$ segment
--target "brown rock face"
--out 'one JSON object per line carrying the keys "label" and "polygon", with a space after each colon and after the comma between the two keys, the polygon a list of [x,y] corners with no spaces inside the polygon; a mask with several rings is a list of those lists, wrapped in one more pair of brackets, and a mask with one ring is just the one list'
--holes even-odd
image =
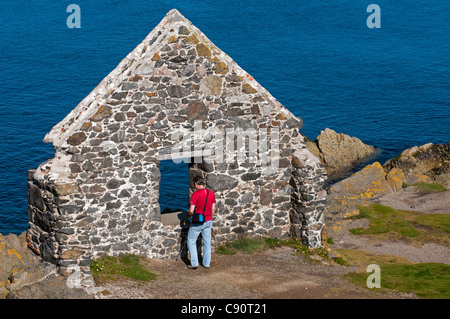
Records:
{"label": "brown rock face", "polygon": [[392,191],[390,184],[386,178],[386,174],[380,163],[376,162],[365,167],[365,168],[349,177],[333,185],[331,189],[331,194],[337,193],[344,194],[348,194],[353,199],[359,198],[364,199],[372,199],[383,195]]}
{"label": "brown rock face", "polygon": [[328,175],[330,178],[341,173],[351,170],[355,165],[376,153],[375,147],[363,143],[360,139],[344,134],[336,132],[327,128],[321,132],[316,141],[307,141],[306,145],[311,152],[320,158],[322,163],[325,164]]}
{"label": "brown rock face", "polygon": [[112,115],[111,107],[106,105],[101,105],[96,114],[91,118],[91,121],[96,122],[102,121],[103,119],[108,118]]}
{"label": "brown rock face", "polygon": [[327,225],[330,236],[338,236],[343,233],[346,233],[350,228],[363,227],[365,222],[363,219],[357,220],[348,219],[351,217],[360,214],[357,205],[370,205],[374,199],[397,190],[405,179],[400,169],[399,170],[387,175],[380,163],[376,162],[367,166],[358,172],[345,179],[340,181],[332,186],[327,197],[327,205],[325,209],[325,213],[329,218]]}
{"label": "brown rock face", "polygon": [[333,236],[347,232],[349,228],[365,227],[363,219],[354,220],[349,218],[360,213],[356,205],[370,205],[373,201],[387,194],[402,191],[404,184],[413,184],[419,182],[438,183],[449,189],[450,183],[450,143],[442,145],[429,144],[409,148],[396,157],[388,161],[382,166],[377,162],[367,166],[363,169],[347,178],[336,183],[331,187],[327,198],[327,204],[325,212],[329,219],[327,226]]}
{"label": "brown rock face", "polygon": [[406,183],[411,184],[419,182],[433,182],[441,184],[446,188],[450,188],[450,143],[440,145],[430,143],[418,147],[416,146],[405,150],[398,156],[386,162],[383,166],[386,171],[391,171],[396,168],[402,170],[406,179]]}
{"label": "brown rock face", "polygon": [[329,129],[325,129],[317,138],[319,148],[323,155],[324,161],[330,166],[336,168],[340,166],[350,166],[356,162],[372,154],[375,150],[374,146],[367,145],[357,138],[349,136],[345,134],[341,134]]}
{"label": "brown rock face", "polygon": [[70,289],[67,283],[67,278],[57,275],[55,265],[43,261],[34,254],[27,245],[26,232],[18,236],[11,234],[5,236],[0,233],[0,299],[10,298],[21,299],[52,299],[59,298],[69,299],[92,298],[82,289],[78,288]]}
{"label": "brown rock face", "polygon": [[69,145],[75,146],[80,144],[85,141],[87,137],[86,136],[83,132],[78,132],[80,133],[76,133],[69,137],[68,141],[67,141]]}
{"label": "brown rock face", "polygon": [[209,48],[205,45],[201,43],[199,44],[198,44],[196,48],[197,52],[198,55],[201,56],[205,57],[209,57],[211,56],[211,52]]}
{"label": "brown rock face", "polygon": [[190,121],[200,120],[204,121],[207,119],[208,109],[205,104],[201,101],[193,101],[188,104],[187,109],[187,119]]}
{"label": "brown rock face", "polygon": [[258,92],[249,84],[246,83],[242,85],[242,89],[243,93],[248,94],[252,94]]}

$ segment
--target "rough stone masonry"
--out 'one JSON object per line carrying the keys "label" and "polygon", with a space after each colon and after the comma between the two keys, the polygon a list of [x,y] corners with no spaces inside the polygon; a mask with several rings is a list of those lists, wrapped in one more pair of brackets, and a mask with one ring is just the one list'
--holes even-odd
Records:
{"label": "rough stone masonry", "polygon": [[299,131],[303,122],[283,106],[190,22],[175,9],[170,11],[160,23],[86,98],[46,135],[44,142],[54,144],[55,157],[28,172],[29,214],[28,245],[44,259],[59,265],[63,275],[69,265],[76,265],[88,273],[90,260],[105,254],[135,253],[150,258],[176,257],[180,248],[180,238],[184,225],[163,225],[158,202],[161,175],[158,167],[161,160],[189,158],[190,175],[203,174],[208,187],[216,192],[217,208],[213,222],[213,246],[243,235],[285,238],[289,236],[301,238],[307,246],[320,247],[324,223],[325,189],[326,173],[318,158],[309,152]]}

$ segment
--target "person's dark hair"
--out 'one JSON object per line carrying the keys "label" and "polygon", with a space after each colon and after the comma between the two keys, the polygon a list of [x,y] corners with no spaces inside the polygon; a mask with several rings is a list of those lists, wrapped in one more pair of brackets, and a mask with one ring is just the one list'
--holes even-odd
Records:
{"label": "person's dark hair", "polygon": [[195,184],[204,186],[205,185],[205,181],[203,177],[198,175],[196,175],[195,177],[194,175],[193,181]]}

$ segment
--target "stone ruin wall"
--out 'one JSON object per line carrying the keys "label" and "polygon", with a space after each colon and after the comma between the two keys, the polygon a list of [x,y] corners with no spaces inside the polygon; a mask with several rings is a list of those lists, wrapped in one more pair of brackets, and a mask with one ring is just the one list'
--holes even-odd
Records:
{"label": "stone ruin wall", "polygon": [[[67,123],[68,127],[57,126],[62,132],[72,130],[66,140],[55,147],[55,157],[28,174],[29,196],[29,221],[28,244],[46,260],[57,264],[64,269],[71,264],[76,264],[88,271],[90,259],[106,254],[134,253],[151,258],[176,257],[180,248],[180,234],[185,230],[181,225],[169,226],[161,224],[158,200],[161,175],[158,168],[160,160],[168,159],[172,151],[178,146],[206,148],[215,136],[207,135],[193,144],[181,139],[179,132],[190,132],[199,121],[204,129],[231,129],[244,133],[250,130],[278,130],[279,150],[272,150],[270,158],[277,166],[266,166],[257,161],[223,163],[211,154],[189,169],[206,177],[207,187],[216,192],[217,206],[213,222],[213,246],[232,240],[241,235],[280,237],[301,237],[306,244],[313,247],[320,246],[324,219],[322,215],[326,194],[323,188],[327,176],[317,158],[307,150],[299,133],[302,121],[297,119],[227,56],[223,55],[196,31],[195,27],[180,20],[169,32],[153,31],[140,47],[139,55],[120,64],[122,77],[115,77],[116,83],[113,89],[104,90],[105,94],[87,103],[89,107],[97,110],[75,128],[70,127],[79,117],[74,117]],[[237,154],[248,154],[249,140],[237,150]],[[151,49],[153,43],[167,43],[155,53]]]}

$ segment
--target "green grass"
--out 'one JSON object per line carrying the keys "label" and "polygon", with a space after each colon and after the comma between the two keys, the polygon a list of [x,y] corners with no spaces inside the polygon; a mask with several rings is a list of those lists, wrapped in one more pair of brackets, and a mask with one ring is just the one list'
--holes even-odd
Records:
{"label": "green grass", "polygon": [[371,273],[366,271],[369,264],[376,264],[380,266],[381,289],[373,288],[369,290],[384,293],[391,291],[403,293],[413,293],[420,298],[431,298],[446,299],[450,298],[450,266],[442,263],[414,263],[403,257],[391,255],[382,255],[351,249],[338,249],[339,253],[343,256],[349,266],[359,266],[359,270],[344,275],[344,278],[358,285],[368,289],[366,282]]}
{"label": "green grass", "polygon": [[[381,289],[371,289],[377,291],[385,292],[389,290],[406,293],[412,293],[421,298],[450,298],[450,265],[438,263],[413,263],[406,259],[397,256],[383,255],[375,255],[359,251],[339,249],[345,261],[350,265],[358,265],[360,270],[343,276],[351,281],[366,288],[366,281],[370,273],[365,272],[368,264],[376,264],[380,266],[381,272]],[[364,234],[377,239],[385,239],[404,240],[408,242],[422,244],[428,242],[435,242],[450,247],[450,214],[425,214],[418,212],[397,210],[390,207],[376,204],[366,207],[358,207],[360,214],[357,218],[365,218],[369,220],[369,225],[367,229],[359,228],[351,229],[352,234]]]}
{"label": "green grass", "polygon": [[[391,264],[380,264],[381,292],[388,290],[404,293],[413,293],[420,298],[433,299],[446,299],[450,298],[450,266],[442,263],[398,264],[393,263]],[[370,273],[364,272],[358,272],[356,273],[350,273],[344,276],[352,282],[367,288],[366,281]],[[375,291],[378,289],[370,289]]]}
{"label": "green grass", "polygon": [[409,186],[413,186],[417,187],[417,189],[423,192],[431,193],[435,193],[444,192],[448,190],[443,186],[437,183],[432,183],[418,182],[420,183],[408,184],[404,183],[402,186],[403,188],[407,188]]}
{"label": "green grass", "polygon": [[382,239],[403,239],[421,244],[428,242],[436,242],[450,247],[450,240],[449,236],[450,230],[450,214],[424,214],[419,212],[396,210],[390,207],[377,204],[365,207],[359,206],[360,214],[357,218],[367,218],[369,221],[369,227],[365,229],[359,228],[350,229],[351,234],[360,235],[362,234],[376,237]]}
{"label": "green grass", "polygon": [[425,214],[423,215],[418,217],[416,220],[417,223],[431,228],[438,229],[446,233],[450,233],[450,215],[448,214]]}
{"label": "green grass", "polygon": [[133,254],[126,254],[118,257],[107,256],[91,261],[90,268],[93,276],[96,282],[107,280],[117,280],[120,278],[125,277],[140,281],[150,281],[156,278],[157,275],[146,270],[144,266],[141,262],[142,258]]}
{"label": "green grass", "polygon": [[289,246],[293,247],[295,241],[290,239],[286,240],[280,240],[272,238],[255,238],[241,237],[232,242],[225,243],[224,245],[220,245],[216,250],[216,254],[229,255],[233,255],[239,252],[246,254],[252,254],[258,252],[262,252],[269,249],[279,246]]}
{"label": "green grass", "polygon": [[[233,255],[239,252],[246,254],[251,254],[264,251],[278,247],[285,246],[293,248],[297,253],[301,255],[307,260],[314,262],[318,262],[323,259],[329,261],[333,261],[340,265],[345,265],[345,261],[340,257],[333,258],[329,257],[329,252],[326,246],[319,248],[310,248],[302,244],[300,240],[296,239],[290,239],[282,240],[271,238],[257,238],[241,237],[234,241],[226,243],[217,247],[216,252],[217,254],[226,255]],[[316,256],[319,260],[312,258]]]}

